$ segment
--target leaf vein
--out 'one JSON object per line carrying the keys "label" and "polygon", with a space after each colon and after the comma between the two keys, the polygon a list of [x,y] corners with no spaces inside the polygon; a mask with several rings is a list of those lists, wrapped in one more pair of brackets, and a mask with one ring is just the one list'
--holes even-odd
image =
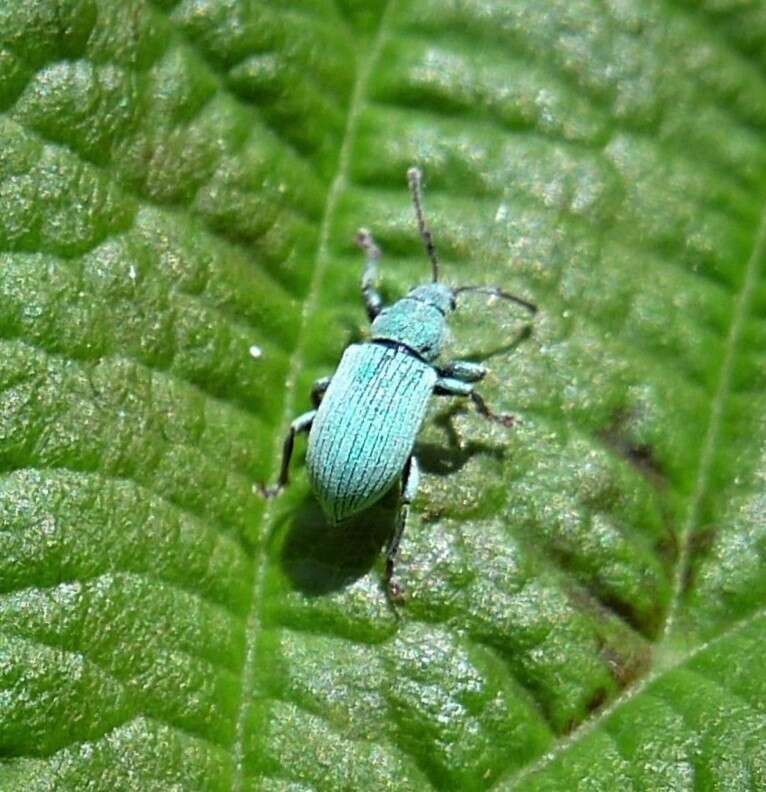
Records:
{"label": "leaf vein", "polygon": [[[289,363],[285,403],[281,425],[287,424],[294,409],[296,381],[303,357],[308,318],[314,312],[324,272],[329,256],[329,238],[332,220],[342,191],[345,187],[349,174],[351,153],[362,105],[366,98],[367,86],[374,66],[381,52],[395,0],[387,0],[373,41],[358,64],[344,134],[340,146],[335,176],[328,191],[318,239],[317,253],[308,295],[304,304],[297,344]],[[256,647],[261,628],[261,610],[268,560],[266,542],[262,540],[256,552],[250,610],[246,634],[247,638],[242,669],[240,711],[238,716],[234,749],[235,767],[234,792],[243,790],[245,775],[245,741],[248,709],[255,682]],[[275,507],[273,501],[267,505],[262,518],[264,529],[273,519]],[[275,457],[278,438],[275,434]]]}
{"label": "leaf vein", "polygon": [[679,552],[675,570],[673,594],[663,631],[663,636],[666,640],[673,632],[684,591],[684,585],[691,558],[691,540],[696,530],[710,483],[710,477],[722,428],[725,404],[731,393],[734,361],[744,330],[746,320],[757,284],[766,250],[766,208],[764,210],[754,242],[752,254],[748,260],[741,288],[735,302],[716,389],[713,395],[693,488],[689,502],[686,516],[679,533]]}

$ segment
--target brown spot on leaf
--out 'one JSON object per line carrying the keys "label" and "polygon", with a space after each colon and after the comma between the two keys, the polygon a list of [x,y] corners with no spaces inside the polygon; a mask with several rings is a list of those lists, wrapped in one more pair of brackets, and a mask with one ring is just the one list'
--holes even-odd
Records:
{"label": "brown spot on leaf", "polygon": [[594,691],[586,705],[588,710],[591,714],[602,706],[607,699],[608,694],[606,688],[600,687]]}
{"label": "brown spot on leaf", "polygon": [[645,644],[641,648],[635,647],[628,653],[623,653],[613,645],[604,645],[601,649],[600,655],[606,663],[612,676],[620,689],[624,689],[641,677],[648,671],[651,661],[651,648],[649,644]]}
{"label": "brown spot on leaf", "polygon": [[612,422],[598,434],[605,444],[630,464],[654,486],[663,490],[667,485],[667,476],[661,463],[656,457],[652,444],[639,442],[632,438],[631,425],[634,421],[634,417],[628,410],[615,410],[612,415]]}

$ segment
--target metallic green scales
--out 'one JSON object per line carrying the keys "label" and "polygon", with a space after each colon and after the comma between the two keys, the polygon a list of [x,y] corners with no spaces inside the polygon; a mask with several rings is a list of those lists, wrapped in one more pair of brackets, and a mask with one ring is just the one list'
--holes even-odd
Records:
{"label": "metallic green scales", "polygon": [[317,411],[309,435],[307,465],[312,486],[328,518],[336,523],[362,510],[382,497],[399,478],[412,450],[437,378],[435,369],[402,346],[374,343],[351,345],[346,351]]}

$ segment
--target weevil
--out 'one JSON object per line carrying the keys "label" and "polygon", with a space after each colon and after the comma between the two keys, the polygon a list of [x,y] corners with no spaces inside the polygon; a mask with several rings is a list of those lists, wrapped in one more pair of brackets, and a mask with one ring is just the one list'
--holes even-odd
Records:
{"label": "weevil", "polygon": [[369,342],[349,345],[333,375],[316,380],[311,395],[314,408],[293,420],[284,442],[280,473],[276,486],[261,489],[268,498],[279,493],[289,482],[289,467],[296,435],[308,432],[307,467],[311,485],[329,522],[334,526],[376,503],[397,483],[401,483],[400,507],[395,527],[386,549],[385,585],[391,605],[403,602],[404,592],[394,575],[409,509],[419,485],[419,465],[412,451],[431,395],[469,398],[483,417],[507,426],[515,424],[513,415],[493,412],[474,387],[486,375],[486,368],[478,363],[460,360],[438,365],[444,342],[449,314],[456,310],[459,294],[472,290],[514,302],[534,314],[538,308],[532,303],[496,287],[466,286],[452,288],[439,281],[439,264],[431,232],[424,216],[420,169],[411,167],[407,175],[419,232],[431,265],[432,282],[412,288],[405,296],[386,308],[375,285],[381,252],[368,229],[360,229],[354,239],[366,258],[360,287],[371,326]]}

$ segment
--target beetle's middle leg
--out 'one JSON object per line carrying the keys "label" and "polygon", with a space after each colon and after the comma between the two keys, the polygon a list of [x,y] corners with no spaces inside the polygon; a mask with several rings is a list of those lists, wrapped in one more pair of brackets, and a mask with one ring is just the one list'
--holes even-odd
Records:
{"label": "beetle's middle leg", "polygon": [[283,488],[289,483],[289,465],[293,452],[295,436],[300,433],[306,432],[310,429],[317,412],[316,410],[312,410],[301,415],[292,422],[284,441],[281,467],[279,477],[277,483],[273,487],[260,486],[261,494],[265,497],[273,497],[280,493]]}
{"label": "beetle's middle leg", "polygon": [[380,248],[376,245],[370,232],[366,229],[360,229],[355,236],[355,241],[365,254],[365,266],[362,277],[361,284],[362,293],[369,320],[372,322],[380,312],[383,306],[383,299],[374,284],[377,277],[377,267],[381,254]]}
{"label": "beetle's middle leg", "polygon": [[506,426],[514,426],[518,420],[511,414],[494,412],[487,404],[471,383],[455,377],[440,377],[434,387],[434,395],[458,396],[470,398],[480,414],[488,419]]}
{"label": "beetle's middle leg", "polygon": [[387,595],[392,604],[401,603],[404,599],[404,592],[401,586],[393,577],[396,564],[398,560],[400,544],[407,520],[410,505],[414,499],[419,483],[419,466],[415,456],[411,455],[405,466],[402,477],[402,486],[401,505],[397,521],[396,529],[386,550],[386,565],[384,579],[386,585]]}
{"label": "beetle's middle leg", "polygon": [[482,364],[469,361],[456,360],[449,363],[439,369],[439,374],[440,378],[454,379],[464,383],[472,383],[481,381],[487,375],[487,369]]}
{"label": "beetle's middle leg", "polygon": [[316,410],[318,408],[324,395],[330,384],[331,380],[331,376],[325,376],[315,381],[312,387],[311,394],[311,400],[314,407]]}

